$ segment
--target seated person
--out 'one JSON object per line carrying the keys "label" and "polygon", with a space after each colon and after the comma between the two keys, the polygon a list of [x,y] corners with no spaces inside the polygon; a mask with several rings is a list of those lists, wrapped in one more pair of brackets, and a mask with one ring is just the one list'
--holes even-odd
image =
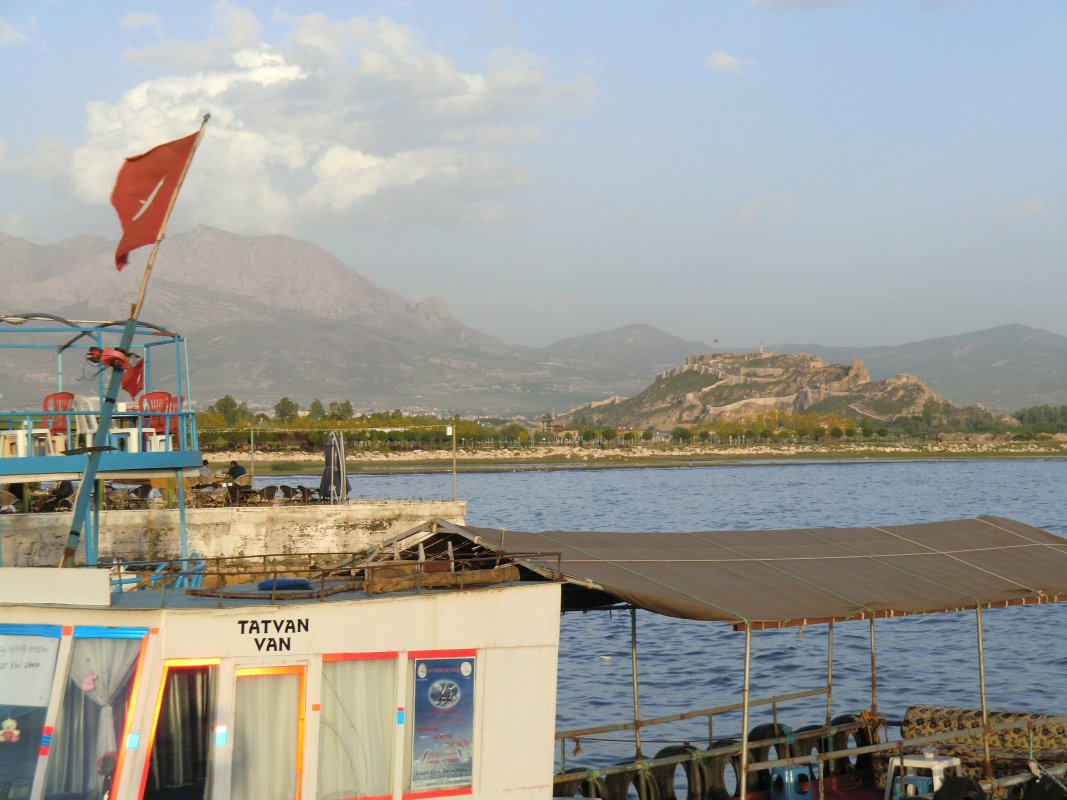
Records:
{"label": "seated person", "polygon": [[208,461],[205,459],[198,471],[198,486],[217,486],[213,472],[208,465]]}
{"label": "seated person", "polygon": [[246,474],[246,470],[234,460],[230,462],[230,466],[227,473],[231,480],[236,480],[237,478]]}
{"label": "seated person", "polygon": [[69,510],[70,502],[62,503],[72,497],[74,493],[72,482],[69,480],[64,480],[57,483],[53,488],[49,496],[43,503],[40,510],[46,512],[52,512],[59,509],[61,503]]}

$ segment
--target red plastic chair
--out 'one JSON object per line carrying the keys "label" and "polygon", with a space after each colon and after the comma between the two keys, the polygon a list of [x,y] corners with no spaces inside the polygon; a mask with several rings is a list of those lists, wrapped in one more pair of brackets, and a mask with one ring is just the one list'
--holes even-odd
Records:
{"label": "red plastic chair", "polygon": [[[176,415],[181,409],[182,398],[172,396],[168,403],[166,411]],[[172,416],[168,418],[169,422],[169,433],[175,435],[179,435],[180,424],[180,420],[178,416]]]}
{"label": "red plastic chair", "polygon": [[[45,396],[43,402],[43,411],[48,412],[63,412],[72,411],[75,395],[70,392],[57,392]],[[65,435],[68,430],[68,417],[64,415],[52,416],[46,414],[43,418],[43,426],[48,429],[51,434],[55,435],[60,434]]]}
{"label": "red plastic chair", "polygon": [[[139,411],[160,414],[171,411],[170,405],[172,400],[177,401],[168,391],[155,391],[143,394],[139,401]],[[150,416],[145,420],[144,430],[152,429],[158,435],[165,435],[168,431],[167,417],[159,416]]]}

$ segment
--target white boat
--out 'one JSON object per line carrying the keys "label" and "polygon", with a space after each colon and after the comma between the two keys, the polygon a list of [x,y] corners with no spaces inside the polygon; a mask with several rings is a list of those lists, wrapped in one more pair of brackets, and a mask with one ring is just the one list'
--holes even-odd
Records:
{"label": "white boat", "polygon": [[[8,568],[0,585],[0,708],[18,739],[0,745],[0,786],[9,798],[278,798],[565,797],[644,798],[745,796],[751,800],[876,799],[879,777],[909,794],[927,794],[968,773],[982,778],[985,791],[1023,785],[1030,775],[1004,769],[1033,756],[1047,783],[1067,772],[1067,716],[1005,717],[983,706],[964,723],[929,732],[887,742],[883,732],[896,722],[878,714],[873,624],[909,614],[973,609],[978,616],[998,606],[1054,603],[1067,598],[1067,548],[1061,538],[1007,519],[981,519],[875,529],[683,534],[521,533],[430,522],[351,559],[331,562],[328,554],[173,563],[142,576],[146,590],[120,591],[129,574],[107,569]],[[632,718],[612,726],[554,732],[560,610],[640,608],[734,626],[746,636],[745,691],[735,702],[657,719]],[[770,698],[749,697],[747,679],[753,632],[800,623],[826,625],[829,635],[828,684]],[[864,620],[872,627],[871,706],[867,709],[832,710],[833,625]],[[740,708],[745,722],[739,739],[641,752],[645,731],[681,716],[712,719]],[[619,731],[633,734],[635,756],[615,767],[554,769],[556,746]],[[789,702],[824,695],[827,717],[805,732],[783,723]],[[891,598],[856,605],[853,596],[889,572],[896,580]],[[1000,753],[1003,736],[1018,729],[1029,733],[1035,752]],[[782,724],[749,724],[770,707]],[[733,787],[724,785],[729,771],[739,776]]]}

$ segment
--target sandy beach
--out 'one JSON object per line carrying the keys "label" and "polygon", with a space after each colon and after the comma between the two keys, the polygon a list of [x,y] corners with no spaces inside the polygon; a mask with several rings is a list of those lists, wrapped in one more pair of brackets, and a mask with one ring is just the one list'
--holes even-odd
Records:
{"label": "sandy beach", "polygon": [[[989,436],[945,437],[940,441],[852,442],[809,444],[778,443],[754,445],[628,446],[595,447],[541,445],[519,448],[460,450],[455,454],[459,469],[528,468],[620,466],[657,466],[680,465],[695,461],[712,463],[751,460],[951,458],[1034,458],[1067,456],[1067,434],[1058,434],[1051,438],[1032,441],[1013,441]],[[430,469],[450,469],[453,455],[451,450],[413,450],[392,451],[372,450],[349,450],[346,462],[352,470],[405,471],[420,466]],[[269,472],[288,465],[311,470],[323,462],[323,454],[319,452],[257,450],[254,455],[246,451],[204,453],[212,468],[223,468],[233,459],[247,467],[254,459],[256,467]]]}

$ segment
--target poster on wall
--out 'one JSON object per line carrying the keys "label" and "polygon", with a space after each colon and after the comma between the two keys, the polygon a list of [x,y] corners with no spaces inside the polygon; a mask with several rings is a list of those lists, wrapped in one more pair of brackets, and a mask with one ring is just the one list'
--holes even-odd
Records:
{"label": "poster on wall", "polygon": [[0,706],[48,706],[51,693],[59,642],[59,638],[0,634]]}
{"label": "poster on wall", "polygon": [[411,789],[416,791],[437,790],[470,787],[472,780],[472,751],[475,674],[475,657],[414,659],[413,734],[411,756]]}

